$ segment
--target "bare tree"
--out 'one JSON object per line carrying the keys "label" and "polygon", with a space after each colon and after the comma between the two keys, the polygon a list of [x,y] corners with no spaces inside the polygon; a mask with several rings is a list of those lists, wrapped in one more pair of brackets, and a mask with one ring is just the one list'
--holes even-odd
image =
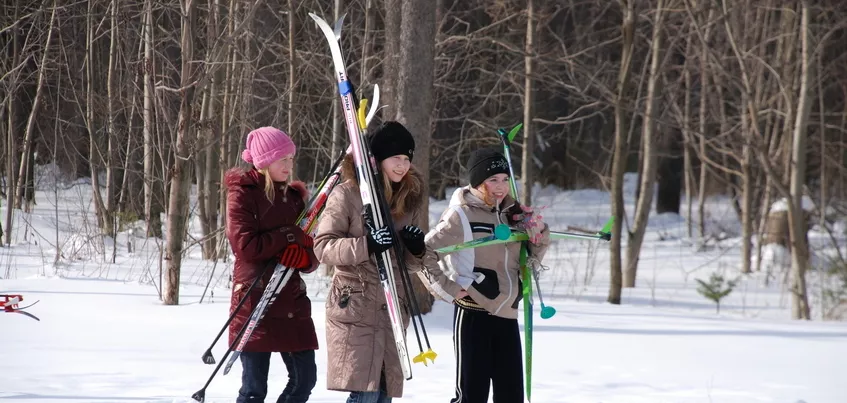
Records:
{"label": "bare tree", "polygon": [[[399,43],[400,49],[393,91],[396,107],[395,119],[405,125],[413,135],[416,145],[414,163],[416,168],[423,176],[425,196],[429,181],[431,121],[433,110],[433,91],[435,23],[435,2],[429,1],[401,0],[401,26]],[[417,276],[411,276],[413,286],[422,314],[430,311],[434,300]],[[424,196],[418,213],[422,219],[417,223],[424,231],[428,231],[429,198]]]}
{"label": "bare tree", "polygon": [[614,220],[610,245],[610,287],[607,301],[613,304],[621,304],[622,283],[621,246],[623,224],[625,213],[623,195],[623,178],[629,145],[627,136],[629,127],[628,114],[631,103],[631,81],[630,77],[635,35],[635,5],[633,0],[618,0],[624,12],[621,24],[622,40],[621,61],[618,75],[616,96],[614,101],[615,117],[615,135],[611,185],[611,207]]}
{"label": "bare tree", "polygon": [[664,0],[658,0],[655,11],[651,49],[651,60],[648,84],[645,116],[643,117],[642,144],[643,163],[640,181],[640,192],[636,207],[634,224],[627,247],[626,265],[623,275],[623,287],[635,287],[635,282],[638,260],[652,206],[657,166],[656,134],[655,129],[657,102],[659,97],[657,93],[658,89],[659,77],[662,73],[662,28],[665,14],[664,5]]}
{"label": "bare tree", "polygon": [[791,267],[793,280],[792,285],[792,318],[797,319],[811,319],[805,275],[809,264],[809,250],[806,238],[807,226],[807,220],[803,204],[804,188],[806,176],[807,133],[808,119],[811,103],[810,91],[811,71],[811,54],[809,40],[809,0],[801,0],[801,58],[800,89],[797,104],[796,122],[794,128],[791,160],[792,172],[790,178],[790,194],[794,209],[790,211],[789,219],[790,225],[790,234],[793,250]]}
{"label": "bare tree", "polygon": [[155,166],[155,137],[154,132],[156,127],[155,120],[155,100],[154,87],[155,65],[153,47],[153,20],[152,16],[153,0],[145,0],[143,35],[144,47],[144,60],[143,64],[144,74],[143,82],[144,92],[143,123],[144,149],[143,165],[144,173],[144,214],[147,225],[147,236],[161,237],[162,224],[160,215],[162,211],[156,189],[157,180],[154,174]]}
{"label": "bare tree", "polygon": [[[33,146],[33,140],[36,121],[42,101],[45,77],[47,70],[46,66],[48,61],[48,56],[50,52],[50,47],[57,10],[57,0],[53,0],[49,23],[48,22],[47,34],[41,58],[35,97],[32,104],[32,108],[30,112],[25,131],[25,135],[21,157],[21,163],[17,181],[16,199],[18,203],[24,203],[24,190],[30,166],[35,163],[31,158]],[[45,0],[42,6],[42,10],[46,10],[48,0]],[[27,202],[26,210],[28,210],[29,203]],[[11,205],[7,206],[11,211]]]}
{"label": "bare tree", "polygon": [[535,55],[534,45],[535,29],[534,20],[535,16],[533,0],[527,0],[527,18],[524,65],[525,75],[523,114],[523,131],[524,139],[521,172],[522,189],[521,193],[523,205],[532,205],[532,190],[535,179],[534,171],[536,161],[534,157],[536,135],[533,124],[534,106],[535,101],[533,77],[534,71],[533,67]]}
{"label": "bare tree", "polygon": [[167,271],[164,295],[164,304],[169,305],[179,305],[179,287],[184,235],[188,221],[188,194],[190,183],[190,171],[191,145],[194,136],[193,117],[192,113],[198,67],[193,63],[194,55],[194,44],[195,0],[181,0],[181,70],[180,107],[174,165],[170,173],[171,181],[169,198],[166,255]]}

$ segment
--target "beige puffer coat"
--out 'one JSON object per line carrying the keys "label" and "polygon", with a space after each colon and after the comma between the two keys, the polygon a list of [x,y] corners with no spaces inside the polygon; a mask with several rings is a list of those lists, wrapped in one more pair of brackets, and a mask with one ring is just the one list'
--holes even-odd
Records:
{"label": "beige puffer coat", "polygon": [[[352,158],[349,154],[345,159],[342,174],[346,180],[332,191],[318,225],[315,240],[315,253],[323,264],[334,266],[334,273],[326,304],[326,343],[328,355],[327,389],[342,391],[379,391],[381,370],[385,368],[385,387],[388,395],[397,398],[402,397],[404,378],[395,345],[383,289],[380,283],[376,266],[367,250],[366,230],[362,216],[363,207]],[[398,232],[406,225],[417,225],[421,196],[421,176],[412,168],[404,179],[418,189],[406,197],[406,211],[411,212],[393,219]],[[398,266],[394,260],[394,276],[401,307],[404,331],[408,326],[407,301]],[[406,252],[405,262],[410,273],[419,271],[423,261]],[[343,295],[350,296],[345,308],[339,305]],[[407,345],[412,347],[413,341],[407,339]]]}
{"label": "beige puffer coat", "polygon": [[[498,224],[508,224],[506,212],[516,201],[508,195],[496,209],[488,206],[466,186],[456,190],[452,196],[447,210],[443,212],[439,222],[426,236],[427,251],[424,270],[418,274],[433,295],[451,303],[463,288],[470,296],[454,302],[467,308],[483,310],[500,317],[514,319],[518,316],[517,308],[522,297],[519,260],[521,244],[516,242],[467,249],[446,255],[439,255],[433,250],[491,235]],[[549,246],[549,229],[545,224],[540,241],[536,244],[529,243],[529,251],[533,259],[542,260]]]}

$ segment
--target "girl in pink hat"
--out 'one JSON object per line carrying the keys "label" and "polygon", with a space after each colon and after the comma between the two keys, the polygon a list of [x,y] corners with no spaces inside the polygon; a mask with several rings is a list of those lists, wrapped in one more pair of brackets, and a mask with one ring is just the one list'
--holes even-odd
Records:
{"label": "girl in pink hat", "polygon": [[316,382],[315,350],[319,347],[311,312],[311,303],[306,292],[306,285],[299,273],[311,273],[319,264],[313,252],[313,239],[296,224],[296,220],[304,208],[308,196],[304,183],[291,180],[296,147],[287,134],[273,127],[262,127],[249,132],[242,157],[252,168],[232,168],[224,175],[227,188],[226,232],[235,258],[230,315],[247,293],[249,287],[257,277],[262,276],[262,280],[252,289],[230,325],[229,340],[231,344],[257,304],[277,262],[296,270],[259,323],[240,355],[242,366],[242,383],[236,402],[263,402],[267,394],[269,367],[272,353],[280,353],[288,373],[288,382],[277,402],[300,403],[307,401]]}

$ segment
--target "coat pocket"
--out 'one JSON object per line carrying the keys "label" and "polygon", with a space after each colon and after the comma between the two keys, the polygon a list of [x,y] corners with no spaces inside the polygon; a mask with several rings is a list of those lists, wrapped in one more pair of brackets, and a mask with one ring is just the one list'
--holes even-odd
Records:
{"label": "coat pocket", "polygon": [[495,299],[500,295],[499,282],[496,271],[489,269],[475,267],[473,272],[478,272],[484,275],[483,281],[478,283],[474,282],[472,285],[477,291],[485,297],[491,300]]}
{"label": "coat pocket", "polygon": [[367,303],[362,289],[346,284],[338,284],[334,282],[327,303],[327,317],[340,323],[349,324],[361,324],[363,318]]}

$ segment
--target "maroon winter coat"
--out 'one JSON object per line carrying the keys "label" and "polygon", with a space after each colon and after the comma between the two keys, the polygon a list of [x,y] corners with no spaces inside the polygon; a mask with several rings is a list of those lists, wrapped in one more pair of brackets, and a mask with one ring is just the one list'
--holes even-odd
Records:
{"label": "maroon winter coat", "polygon": [[[265,177],[255,169],[247,170],[236,168],[228,171],[225,178],[228,193],[226,218],[227,222],[226,232],[235,257],[230,313],[232,313],[256,277],[265,272],[263,279],[256,286],[229,326],[229,340],[231,344],[257,304],[269,280],[281,253],[289,245],[285,234],[279,230],[284,227],[293,225],[305,206],[307,192],[302,182],[293,182],[288,186],[275,182],[276,191],[273,204],[267,199],[264,188]],[[295,271],[259,323],[243,350],[247,352],[292,352],[318,349],[317,337],[311,314],[311,302],[307,295],[305,282],[301,279],[299,271]],[[310,248],[312,266],[303,272],[315,271],[319,263]]]}

